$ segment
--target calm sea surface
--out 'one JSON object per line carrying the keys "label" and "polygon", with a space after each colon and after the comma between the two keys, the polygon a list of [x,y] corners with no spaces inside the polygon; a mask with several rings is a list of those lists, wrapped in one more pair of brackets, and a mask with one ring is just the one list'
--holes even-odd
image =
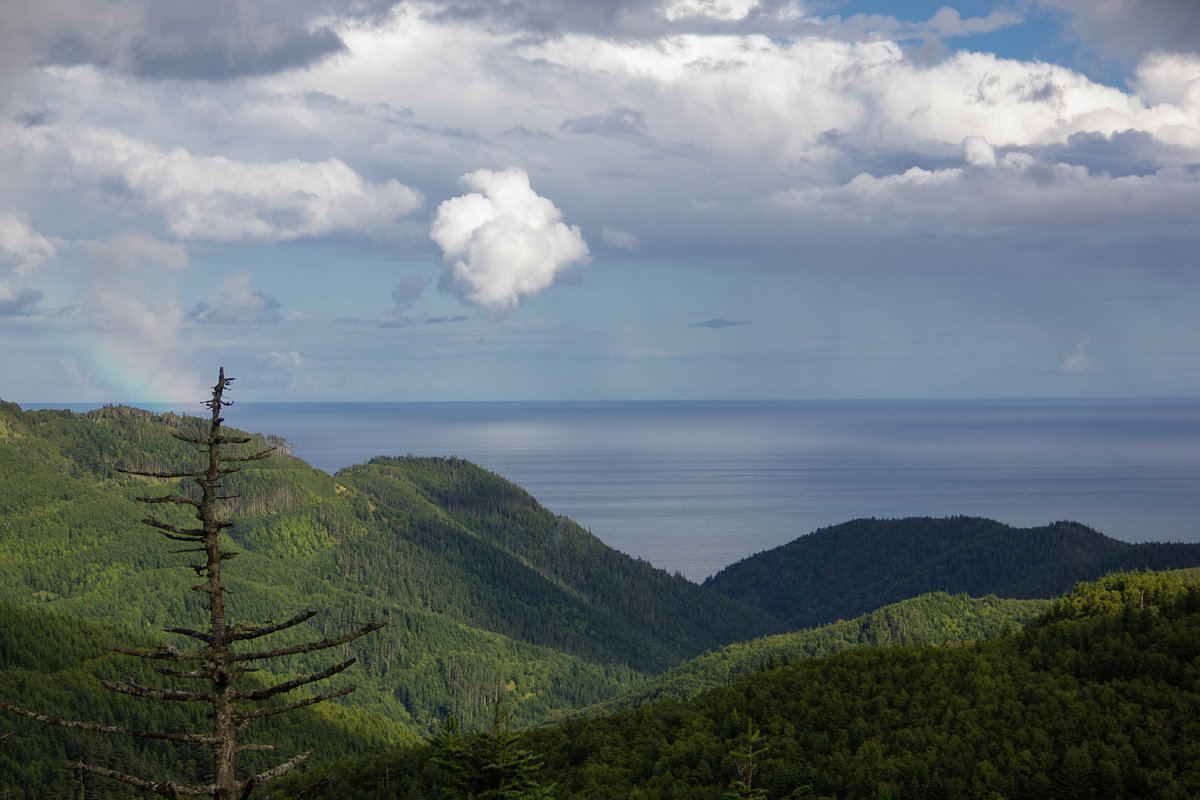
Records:
{"label": "calm sea surface", "polygon": [[244,430],[277,434],[295,443],[297,456],[328,472],[380,455],[459,455],[521,484],[553,511],[570,516],[613,547],[698,581],[746,555],[782,544],[819,527],[862,517],[978,515],[1025,527],[1066,519],[1083,522],[1121,540],[1200,540],[1200,399],[1151,401],[872,401],[504,403],[238,403],[226,413],[228,423]]}

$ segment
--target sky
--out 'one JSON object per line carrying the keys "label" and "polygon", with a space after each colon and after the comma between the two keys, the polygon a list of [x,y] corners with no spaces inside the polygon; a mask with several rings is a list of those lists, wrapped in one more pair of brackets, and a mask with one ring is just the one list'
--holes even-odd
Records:
{"label": "sky", "polygon": [[192,402],[205,398],[220,365],[237,378],[237,398],[250,401],[1130,397],[1200,396],[1200,5],[1191,0],[1037,0],[891,3],[844,0],[355,0],[42,0],[0,0],[0,398],[18,402]]}

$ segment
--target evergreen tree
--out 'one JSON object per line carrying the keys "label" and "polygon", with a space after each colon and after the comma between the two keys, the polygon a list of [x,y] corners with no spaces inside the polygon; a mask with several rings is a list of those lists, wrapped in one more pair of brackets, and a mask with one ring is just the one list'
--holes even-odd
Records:
{"label": "evergreen tree", "polygon": [[730,800],[766,800],[766,793],[761,787],[755,785],[755,758],[761,758],[768,748],[761,732],[753,727],[753,722],[748,720],[745,742],[745,746],[733,753],[739,777],[731,781],[729,789],[724,796]]}
{"label": "evergreen tree", "polygon": [[493,719],[490,731],[464,733],[455,718],[448,719],[445,729],[433,738],[434,754],[430,761],[442,770],[445,776],[440,795],[448,800],[553,800],[552,787],[543,787],[538,780],[542,760],[532,752],[516,747],[517,736],[510,729],[511,713],[497,695],[493,708]]}
{"label": "evergreen tree", "polygon": [[[153,699],[208,704],[212,728],[204,732],[160,732],[69,720],[0,702],[0,708],[55,726],[143,738],[206,745],[212,753],[212,783],[186,784],[167,779],[146,779],[94,764],[71,760],[66,763],[73,768],[103,776],[176,800],[183,796],[209,796],[216,800],[248,799],[257,786],[290,770],[310,755],[311,749],[250,777],[238,779],[234,769],[238,752],[278,749],[273,745],[244,742],[242,734],[253,721],[354,692],[353,685],[274,706],[247,707],[244,701],[262,701],[326,679],[352,666],[354,657],[330,667],[264,688],[241,689],[238,682],[255,669],[249,665],[264,660],[322,650],[343,645],[387,623],[372,623],[341,636],[254,652],[235,651],[234,643],[248,642],[295,627],[315,616],[316,611],[305,611],[282,623],[244,624],[229,620],[221,565],[237,553],[223,549],[220,534],[233,523],[219,517],[219,502],[234,498],[220,494],[223,479],[241,468],[228,465],[257,461],[269,457],[270,449],[236,456],[225,449],[248,444],[251,438],[224,436],[221,409],[232,404],[223,397],[233,379],[225,377],[223,367],[206,406],[212,411],[206,437],[173,435],[200,448],[206,461],[195,470],[161,472],[119,469],[126,474],[159,480],[189,480],[199,491],[182,482],[179,493],[138,499],[145,503],[184,507],[193,510],[200,527],[184,528],[151,516],[142,520],[170,540],[193,545],[177,552],[203,554],[202,563],[188,565],[204,581],[190,588],[207,596],[208,625],[202,630],[174,628],[167,631],[200,641],[198,649],[181,649],[169,646],[144,651],[110,644],[105,649],[150,661],[166,662],[172,666],[155,666],[155,671],[176,681],[165,687],[141,685],[128,678],[123,682],[100,681],[105,688],[115,693]],[[179,682],[198,681],[202,690],[173,688]]]}

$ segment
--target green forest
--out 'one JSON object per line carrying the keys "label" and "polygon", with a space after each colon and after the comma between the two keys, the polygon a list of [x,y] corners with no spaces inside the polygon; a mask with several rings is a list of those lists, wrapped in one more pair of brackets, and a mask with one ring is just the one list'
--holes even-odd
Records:
{"label": "green forest", "polygon": [[[224,513],[235,558],[227,568],[233,617],[257,624],[313,609],[315,617],[280,636],[295,643],[378,620],[388,626],[342,649],[359,662],[329,684],[358,687],[352,695],[268,719],[260,734],[290,753],[317,748],[305,768],[254,792],[257,797],[840,797],[1196,797],[1193,740],[1198,584],[1187,568],[1200,565],[1200,545],[1125,545],[1072,522],[1025,530],[974,518],[857,519],[746,560],[699,585],[613,550],[571,520],[547,510],[520,487],[461,458],[381,457],[329,475],[290,455],[289,443],[268,434],[248,434],[244,452],[274,447],[274,454],[225,477]],[[114,695],[99,685],[145,667],[104,647],[183,647],[173,628],[192,625],[205,612],[179,550],[143,524],[142,495],[190,491],[184,483],[123,473],[184,469],[196,453],[174,436],[197,436],[203,420],[119,406],[88,412],[30,411],[0,401],[0,700],[49,714],[128,726],[186,730],[205,724],[193,707]],[[5,799],[139,797],[129,786],[64,767],[72,759],[181,780],[204,780],[208,766],[192,746],[57,729],[0,711],[0,785]],[[264,686],[329,666],[307,653],[280,659],[252,678]],[[505,782],[509,794],[487,795],[479,775]],[[248,751],[241,766],[251,771],[265,756]]]}

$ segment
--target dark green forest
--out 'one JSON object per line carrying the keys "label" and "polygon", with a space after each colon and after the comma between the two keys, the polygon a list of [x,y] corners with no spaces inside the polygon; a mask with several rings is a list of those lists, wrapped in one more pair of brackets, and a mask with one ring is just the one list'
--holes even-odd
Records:
{"label": "dark green forest", "polygon": [[[1170,719],[1144,735],[1135,730],[1191,708],[1178,693],[1157,694],[1167,675],[1190,675],[1189,644],[1161,626],[1189,631],[1194,610],[1192,578],[1152,573],[1104,579],[1139,586],[1139,607],[1107,583],[1083,587],[1048,611],[1050,598],[1115,569],[1200,566],[1200,547],[1189,545],[1134,546],[1069,523],[1022,531],[986,519],[861,520],[816,533],[728,568],[702,587],[613,550],[571,520],[547,510],[519,486],[460,458],[380,457],[329,475],[292,456],[287,441],[255,433],[245,450],[275,447],[275,454],[227,478],[229,541],[238,556],[227,569],[233,617],[258,624],[315,609],[315,618],[280,637],[299,642],[382,619],[388,626],[344,650],[360,661],[332,684],[359,686],[350,697],[274,719],[262,734],[291,752],[318,746],[308,770],[269,790],[276,797],[438,797],[442,788],[474,785],[462,762],[502,756],[532,796],[553,783],[557,797],[721,797],[744,770],[749,737],[762,737],[755,788],[733,786],[742,796],[917,797],[1168,797],[1192,770]],[[176,549],[139,522],[147,513],[135,498],[189,487],[118,471],[179,471],[194,454],[172,434],[195,435],[203,420],[122,407],[87,412],[27,411],[0,401],[0,700],[76,719],[181,730],[200,723],[187,709],[111,694],[97,683],[143,667],[102,647],[178,645],[166,628],[191,625],[204,611]],[[202,780],[206,767],[188,747],[53,729],[0,712],[0,785],[3,798],[137,797],[122,785],[62,767],[69,757],[145,774]],[[992,736],[1017,715],[1057,715],[1096,696],[1096,675],[1078,673],[1078,656],[1059,657],[1057,640],[1024,646],[1037,631],[1079,631],[1091,625],[1088,648],[1136,655],[1097,714],[1115,715],[1123,735],[1062,745],[1055,729],[985,752],[961,743],[960,717]],[[263,685],[328,666],[310,655],[272,663]],[[1088,766],[1087,792],[1062,794],[1062,760],[1072,745],[1071,764]],[[1006,679],[938,679],[985,668]],[[1031,695],[1013,686],[1031,681],[1046,690]]]}
{"label": "dark green forest", "polygon": [[1016,598],[1056,597],[1069,590],[1076,582],[1094,579],[1112,571],[1177,569],[1200,564],[1200,544],[1160,543],[1132,544],[1115,540],[1076,522],[1058,522],[1038,528],[1017,528],[987,519],[967,517],[930,518],[924,517],[894,520],[860,519],[818,530],[779,547],[754,555],[727,567],[704,582],[704,586],[763,610],[795,627],[815,625],[841,617],[852,617],[893,602],[935,591]]}
{"label": "dark green forest", "polygon": [[[1200,791],[1200,579],[1175,573],[1118,574],[1078,588],[1022,630],[970,644],[860,648],[772,667],[687,701],[667,699],[616,713],[525,731],[514,744],[541,761],[537,778],[560,798],[719,798],[738,795],[748,731],[757,733],[762,747],[754,772],[762,798],[1007,798],[1011,800],[1081,800],[1085,798],[1195,798]],[[286,780],[271,797],[304,797],[307,786],[319,785],[322,798],[434,798],[446,777],[427,744]]]}

